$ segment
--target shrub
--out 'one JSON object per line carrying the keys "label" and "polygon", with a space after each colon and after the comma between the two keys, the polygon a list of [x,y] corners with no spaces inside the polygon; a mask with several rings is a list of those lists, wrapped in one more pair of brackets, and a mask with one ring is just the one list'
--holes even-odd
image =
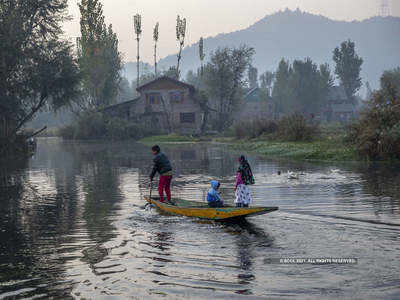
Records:
{"label": "shrub", "polygon": [[60,129],[60,135],[65,139],[79,139],[83,140],[88,139],[110,139],[112,140],[137,139],[156,133],[145,127],[128,121],[124,119],[113,117],[108,117],[98,112],[91,112],[82,116],[73,124]]}
{"label": "shrub", "polygon": [[320,129],[318,123],[313,123],[307,122],[307,119],[303,115],[298,113],[294,113],[294,114],[287,116],[282,117],[278,122],[278,126],[277,137],[280,139],[287,141],[309,141],[313,139],[320,134]]}
{"label": "shrub", "polygon": [[392,71],[386,71],[381,78],[381,89],[373,94],[372,99],[368,101],[365,109],[360,114],[359,118],[347,128],[349,129],[347,142],[356,146],[360,155],[373,160],[400,159],[400,75],[400,68]]}
{"label": "shrub", "polygon": [[277,125],[275,121],[262,119],[257,119],[249,121],[242,121],[238,122],[233,125],[233,132],[236,138],[240,139],[247,138],[257,138],[263,135],[267,135],[274,134],[277,130]]}

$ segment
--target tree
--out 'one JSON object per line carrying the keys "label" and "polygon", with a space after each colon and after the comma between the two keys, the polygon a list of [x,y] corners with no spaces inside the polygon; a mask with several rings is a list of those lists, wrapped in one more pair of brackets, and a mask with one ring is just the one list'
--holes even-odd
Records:
{"label": "tree", "polygon": [[154,60],[155,76],[157,76],[157,45],[159,34],[159,23],[157,22],[155,26],[153,31],[154,49]]}
{"label": "tree", "polygon": [[296,60],[291,64],[283,59],[280,63],[276,75],[276,79],[273,90],[273,98],[277,105],[277,112],[282,113],[289,113],[296,112],[312,114],[317,114],[326,103],[329,90],[333,83],[333,81],[328,64],[324,64],[319,67],[309,58],[302,60]]}
{"label": "tree", "polygon": [[371,98],[367,101],[365,109],[361,112],[359,117],[350,127],[349,142],[355,145],[361,155],[373,160],[382,159],[386,160],[391,159],[400,159],[400,68],[384,72],[380,80],[381,84],[380,90],[373,92]]}
{"label": "tree", "polygon": [[65,14],[67,7],[67,0],[46,0],[42,1],[36,0],[29,1],[17,0],[2,0],[0,4],[0,118],[0,145],[2,139],[9,146],[15,138],[19,130],[41,110],[48,109],[56,110],[69,104],[79,93],[78,85],[80,80],[78,67],[72,53],[72,45],[61,38],[62,32],[61,23],[66,20]]}
{"label": "tree", "polygon": [[328,88],[327,89],[328,83],[323,80],[329,80],[329,74],[325,73],[327,72],[326,65],[323,65],[323,71],[326,78],[322,78],[321,74],[317,66],[310,58],[306,58],[304,61],[296,60],[292,63],[293,71],[291,75],[290,86],[292,89],[292,94],[294,97],[292,103],[294,110],[305,113],[312,113],[314,114],[319,112],[324,103],[327,98]]}
{"label": "tree", "polygon": [[218,128],[222,130],[230,126],[233,120],[233,112],[239,102],[244,85],[244,75],[252,60],[252,58],[255,52],[253,48],[244,45],[238,48],[229,48],[229,47],[217,49],[211,56],[210,62],[205,67],[204,81],[209,97],[214,100],[213,104],[218,114]]}
{"label": "tree", "polygon": [[204,49],[204,45],[203,38],[202,36],[199,41],[199,55],[201,63],[201,69],[200,73],[202,77],[203,74],[203,61],[205,57]]}
{"label": "tree", "polygon": [[80,102],[80,107],[85,109],[93,109],[112,104],[117,99],[121,78],[122,60],[120,52],[118,50],[118,40],[117,35],[113,32],[112,25],[106,26],[104,19],[102,5],[98,0],[82,0],[79,5],[81,16],[80,24],[81,28],[81,36],[78,40],[78,59],[80,68],[83,74],[83,87],[85,98],[82,104]]}
{"label": "tree", "polygon": [[183,48],[186,34],[186,18],[181,19],[179,15],[177,16],[176,33],[176,37],[179,44],[179,49],[176,71],[176,77],[178,80],[180,76],[179,69],[181,57],[181,53]]}
{"label": "tree", "polygon": [[334,84],[334,79],[333,77],[328,63],[324,63],[326,64],[321,64],[319,68],[320,77],[320,81],[321,97],[322,97],[321,102],[322,102],[326,103],[328,100],[327,96],[328,98],[329,91]]}
{"label": "tree", "polygon": [[335,73],[343,86],[345,90],[346,94],[349,99],[354,99],[355,93],[359,90],[362,85],[361,77],[360,76],[361,66],[364,60],[356,54],[355,49],[355,43],[349,40],[342,43],[340,47],[335,48],[333,52],[333,60],[336,62]]}
{"label": "tree", "polygon": [[290,78],[293,71],[289,62],[284,59],[282,59],[279,64],[278,68],[275,74],[275,81],[274,86],[272,92],[272,96],[275,102],[276,113],[281,113],[290,111],[290,103],[292,98],[291,95],[291,89],[289,88]]}
{"label": "tree", "polygon": [[253,67],[254,66],[249,66],[248,71],[248,78],[249,88],[252,89],[258,87],[258,72],[257,68]]}
{"label": "tree", "polygon": [[268,71],[264,72],[266,73],[261,74],[259,79],[260,81],[260,86],[262,90],[266,93],[268,97],[271,97],[272,92],[272,88],[275,77],[275,73]]}
{"label": "tree", "polygon": [[141,16],[140,14],[136,14],[134,17],[134,28],[136,36],[137,44],[137,87],[139,87],[139,80],[140,76],[139,71],[139,62],[140,58],[139,51],[139,46],[140,36],[142,32],[141,23]]}

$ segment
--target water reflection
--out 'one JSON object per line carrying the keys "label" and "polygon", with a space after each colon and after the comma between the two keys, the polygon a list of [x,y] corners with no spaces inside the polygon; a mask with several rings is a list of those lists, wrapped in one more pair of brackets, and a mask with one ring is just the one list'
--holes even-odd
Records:
{"label": "water reflection", "polygon": [[[387,225],[399,223],[400,180],[399,167],[394,165],[324,164],[271,161],[264,158],[250,155],[249,159],[256,176],[256,184],[250,187],[256,205],[280,206],[280,212],[240,222],[222,223],[167,216],[142,209],[144,202],[141,195],[149,193],[148,180],[153,156],[148,146],[133,143],[65,142],[55,139],[44,139],[38,143],[38,152],[31,160],[0,166],[0,297],[32,297],[37,296],[63,298],[73,295],[79,298],[125,298],[135,294],[140,298],[151,297],[232,298],[248,295],[262,297],[303,295],[309,299],[321,297],[320,287],[330,288],[333,282],[338,285],[359,278],[359,290],[366,290],[378,278],[390,278],[374,290],[376,298],[389,295],[398,282],[394,269],[400,260],[400,249],[392,244],[398,234]],[[162,146],[174,166],[173,194],[186,199],[201,201],[211,179],[221,180],[224,200],[232,201],[237,154],[220,145],[185,145]],[[345,272],[340,268],[312,270],[295,267],[264,265],[265,258],[287,255],[296,256],[333,255],[338,253],[366,257],[379,257],[381,264],[368,261]],[[284,176],[288,171],[301,173],[298,179],[289,179]],[[374,280],[363,277],[371,267]],[[345,289],[339,291],[342,297],[353,295]]]}

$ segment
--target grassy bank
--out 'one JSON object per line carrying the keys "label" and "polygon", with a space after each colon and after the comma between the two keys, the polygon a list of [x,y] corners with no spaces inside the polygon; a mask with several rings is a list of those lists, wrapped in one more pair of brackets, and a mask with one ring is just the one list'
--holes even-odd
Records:
{"label": "grassy bank", "polygon": [[233,149],[241,151],[246,151],[268,156],[294,159],[299,160],[313,160],[336,161],[351,161],[360,160],[355,149],[335,140],[320,140],[309,142],[291,142],[269,141],[256,140],[240,141],[231,140],[229,144]]}
{"label": "grassy bank", "polygon": [[166,135],[152,136],[141,139],[139,142],[147,144],[180,143],[193,143],[202,142],[221,143],[228,144],[233,150],[249,152],[276,158],[285,158],[299,160],[313,160],[336,161],[352,161],[361,160],[358,156],[354,148],[344,144],[341,140],[329,138],[306,142],[295,142],[273,141],[262,140],[262,138],[249,140],[247,139],[238,139],[226,137],[207,137],[197,138],[173,134],[171,135]]}
{"label": "grassy bank", "polygon": [[138,141],[145,144],[172,143],[191,143],[202,142],[211,141],[211,138],[207,137],[199,137],[187,136],[176,134],[170,134],[168,135],[163,135],[149,136],[141,139]]}

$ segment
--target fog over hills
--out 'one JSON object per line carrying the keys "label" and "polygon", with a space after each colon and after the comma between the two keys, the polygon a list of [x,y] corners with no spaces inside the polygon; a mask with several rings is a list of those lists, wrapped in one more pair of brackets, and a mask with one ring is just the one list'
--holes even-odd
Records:
{"label": "fog over hills", "polygon": [[[357,52],[364,60],[362,71],[363,82],[369,81],[373,88],[378,88],[380,76],[384,70],[400,66],[400,17],[375,17],[360,21],[347,22],[334,20],[321,16],[303,12],[299,10],[293,11],[287,9],[272,15],[268,15],[248,28],[241,30],[204,39],[204,46],[206,54],[206,59],[210,57],[210,53],[219,47],[230,46],[237,46],[244,44],[254,47],[256,51],[253,64],[259,70],[259,74],[267,70],[275,71],[281,58],[293,60],[309,57],[318,64],[328,62],[333,70],[334,66],[332,58],[332,51],[343,41],[349,39],[355,42]],[[187,71],[197,69],[200,65],[198,54],[198,43],[185,47],[182,54],[182,74],[186,76]],[[170,55],[160,60],[159,64],[160,68],[167,68],[176,64],[176,55]],[[129,70],[136,65],[130,64]],[[136,73],[126,72],[130,74]]]}

